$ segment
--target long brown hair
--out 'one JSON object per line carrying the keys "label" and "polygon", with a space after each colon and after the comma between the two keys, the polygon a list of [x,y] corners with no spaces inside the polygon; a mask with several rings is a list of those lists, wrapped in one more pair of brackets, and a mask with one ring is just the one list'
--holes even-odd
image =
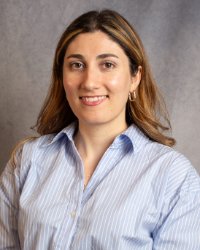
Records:
{"label": "long brown hair", "polygon": [[153,140],[166,145],[171,146],[175,145],[175,140],[169,136],[165,136],[163,132],[171,128],[163,98],[162,97],[157,87],[151,72],[143,45],[137,33],[127,20],[118,13],[112,10],[103,10],[101,11],[90,11],[80,16],[69,25],[62,35],[57,46],[53,66],[51,87],[43,107],[40,113],[35,127],[38,133],[41,135],[58,132],[77,119],[70,107],[67,101],[63,85],[63,63],[66,50],[68,46],[76,36],[82,33],[101,31],[105,33],[113,40],[120,45],[128,57],[129,58],[131,74],[135,74],[140,66],[142,67],[141,81],[137,90],[137,97],[134,102],[127,100],[126,113],[126,120],[129,126],[134,122],[147,136]]}

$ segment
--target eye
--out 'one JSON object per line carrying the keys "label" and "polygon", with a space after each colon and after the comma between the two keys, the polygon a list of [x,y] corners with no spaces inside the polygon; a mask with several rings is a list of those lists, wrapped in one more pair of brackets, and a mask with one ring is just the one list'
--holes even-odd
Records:
{"label": "eye", "polygon": [[115,66],[115,64],[111,62],[105,61],[107,62],[103,62],[102,65],[104,69],[113,69]]}
{"label": "eye", "polygon": [[84,64],[80,62],[71,62],[70,64],[70,68],[76,70],[80,70],[84,69]]}

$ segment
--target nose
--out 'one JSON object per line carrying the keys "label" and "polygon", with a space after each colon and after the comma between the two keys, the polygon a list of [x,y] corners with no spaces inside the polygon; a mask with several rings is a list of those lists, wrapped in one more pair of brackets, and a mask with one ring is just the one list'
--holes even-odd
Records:
{"label": "nose", "polygon": [[98,85],[98,74],[97,70],[93,67],[87,67],[85,70],[83,79],[82,80],[81,88],[87,90],[87,91],[91,91],[99,88]]}

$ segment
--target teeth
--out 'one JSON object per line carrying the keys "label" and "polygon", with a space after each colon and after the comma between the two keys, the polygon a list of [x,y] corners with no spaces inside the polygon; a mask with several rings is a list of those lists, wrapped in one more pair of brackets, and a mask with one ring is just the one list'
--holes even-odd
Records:
{"label": "teeth", "polygon": [[83,97],[81,98],[88,102],[94,102],[102,100],[106,98],[106,96],[98,96],[94,97]]}

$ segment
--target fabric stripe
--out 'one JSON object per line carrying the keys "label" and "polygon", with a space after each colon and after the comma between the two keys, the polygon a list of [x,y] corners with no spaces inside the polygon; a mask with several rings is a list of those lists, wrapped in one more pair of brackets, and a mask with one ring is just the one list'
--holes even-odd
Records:
{"label": "fabric stripe", "polygon": [[0,249],[49,250],[57,249],[84,250],[126,250],[130,249],[145,250],[200,250],[200,178],[190,162],[181,154],[168,147],[149,140],[136,126],[132,125],[123,133],[116,137],[98,164],[85,190],[84,189],[84,167],[73,141],[73,136],[75,129],[74,123],[57,134],[43,136],[33,141],[26,143],[21,151],[16,155],[17,165],[14,169],[9,161],[1,176],[0,183]]}

